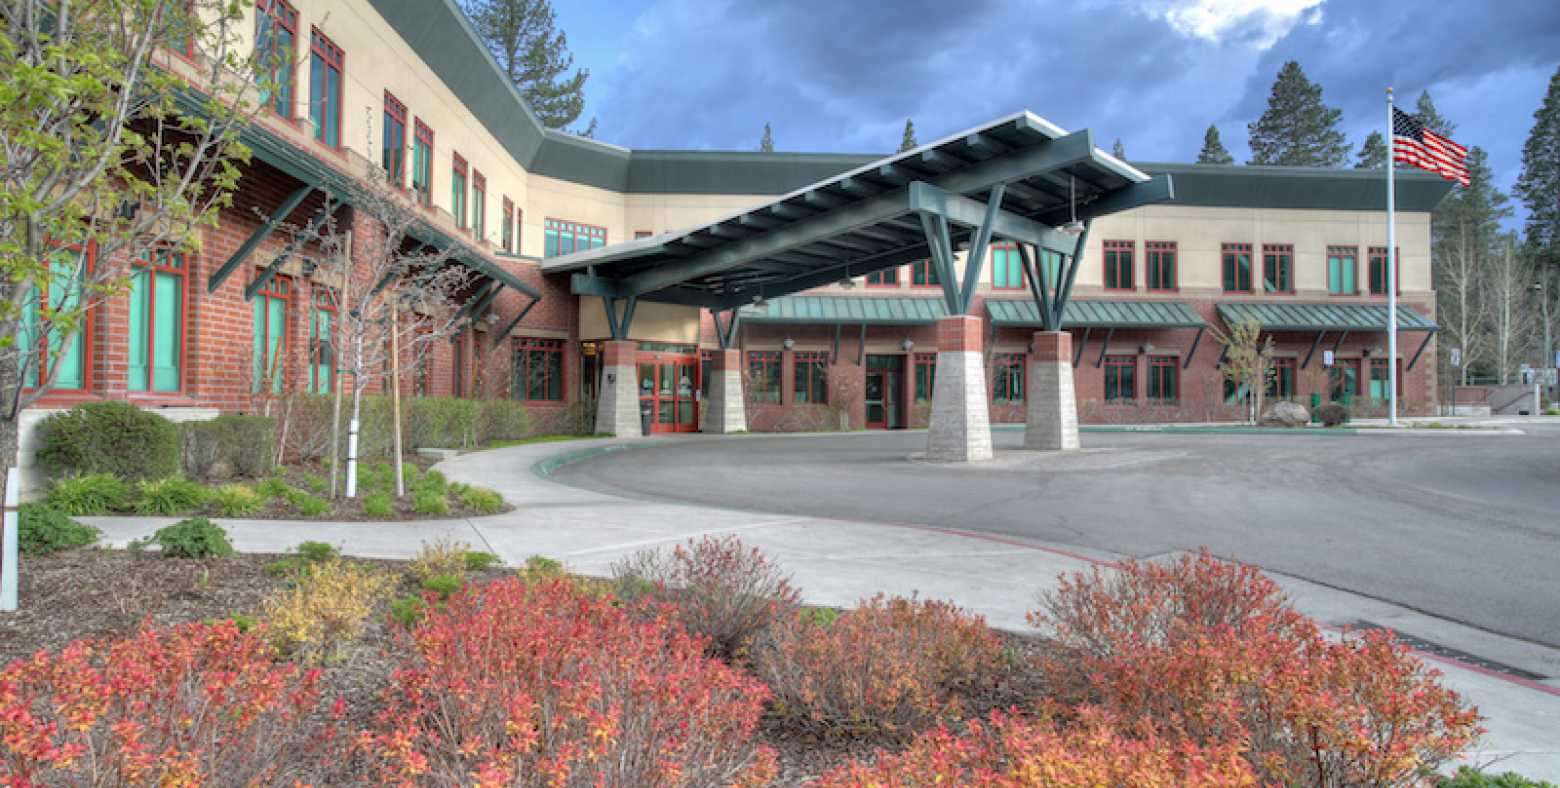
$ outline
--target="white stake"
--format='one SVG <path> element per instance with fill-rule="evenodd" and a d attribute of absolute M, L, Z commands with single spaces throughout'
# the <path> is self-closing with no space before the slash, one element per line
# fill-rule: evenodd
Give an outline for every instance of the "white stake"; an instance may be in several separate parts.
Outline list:
<path fill-rule="evenodd" d="M 0 558 L 0 612 L 13 612 L 18 609 L 19 545 L 19 533 L 18 506 L 20 502 L 19 483 L 19 469 L 13 465 L 7 471 L 4 488 L 3 509 L 3 522 L 0 526 Z"/>

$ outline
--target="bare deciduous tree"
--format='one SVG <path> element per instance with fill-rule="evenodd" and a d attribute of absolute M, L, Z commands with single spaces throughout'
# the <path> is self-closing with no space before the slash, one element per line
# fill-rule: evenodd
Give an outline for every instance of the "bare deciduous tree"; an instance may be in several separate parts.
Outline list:
<path fill-rule="evenodd" d="M 1219 366 L 1220 373 L 1235 386 L 1238 391 L 1244 390 L 1247 407 L 1248 423 L 1256 424 L 1262 412 L 1262 402 L 1268 384 L 1274 373 L 1272 337 L 1262 337 L 1260 322 L 1248 317 L 1231 325 L 1227 330 L 1216 324 L 1210 324 L 1210 332 L 1214 340 L 1226 347 L 1225 359 Z"/>

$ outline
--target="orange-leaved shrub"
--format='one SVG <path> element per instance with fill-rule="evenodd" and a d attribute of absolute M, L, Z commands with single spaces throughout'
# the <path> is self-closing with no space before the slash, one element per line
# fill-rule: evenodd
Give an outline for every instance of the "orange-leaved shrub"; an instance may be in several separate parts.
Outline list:
<path fill-rule="evenodd" d="M 618 595 L 628 601 L 646 598 L 673 605 L 679 622 L 691 633 L 707 638 L 710 653 L 727 658 L 742 654 L 753 638 L 777 621 L 792 614 L 801 598 L 783 571 L 756 548 L 748 548 L 735 536 L 708 536 L 675 547 L 672 551 L 643 550 L 613 565 L 613 574 Z"/>
<path fill-rule="evenodd" d="M 161 628 L 146 626 L 129 639 L 73 641 L 57 654 L 45 652 L 14 662 L 0 672 L 0 785 L 289 785 L 322 757 L 317 750 L 336 740 L 329 716 L 319 709 L 318 674 L 278 660 L 261 632 L 242 632 L 234 622 L 229 621 Z"/>
<path fill-rule="evenodd" d="M 774 692 L 772 711 L 794 723 L 826 731 L 862 735 L 909 736 L 960 711 L 960 692 L 982 682 L 1004 666 L 1003 647 L 981 618 L 946 602 L 884 597 L 881 593 L 830 621 L 803 612 L 776 626 L 753 650 L 754 671 Z"/>
<path fill-rule="evenodd" d="M 1103 715 L 1086 711 L 1076 724 L 1064 725 L 994 711 L 988 721 L 970 720 L 963 735 L 954 735 L 944 726 L 925 733 L 899 754 L 879 750 L 869 762 L 855 760 L 831 770 L 815 783 L 816 788 L 951 786 L 983 788 L 1024 788 L 1035 785 L 1056 788 L 1099 788 L 1103 786 L 1131 786 L 1135 788 L 1180 788 L 1184 786 L 1248 786 L 1257 784 L 1249 764 L 1241 757 L 1240 744 L 1233 742 L 1206 748 L 1192 743 L 1175 744 L 1155 737 L 1127 737 L 1118 732 Z"/>
<path fill-rule="evenodd" d="M 607 785 L 701 786 L 762 784 L 775 774 L 775 753 L 754 743 L 754 733 L 769 693 L 759 682 L 703 654 L 702 644 L 667 617 L 599 595 L 563 579 L 507 579 L 461 589 L 404 635 L 411 656 L 396 670 L 376 724 L 359 738 L 382 783 L 410 785 L 562 786 Z"/>
<path fill-rule="evenodd" d="M 1205 551 L 1167 564 L 1128 561 L 1117 571 L 1066 576 L 1057 590 L 1042 596 L 1042 608 L 1029 618 L 1054 641 L 1041 662 L 1062 700 L 1097 704 L 1112 715 L 1166 737 L 1210 746 L 1239 739 L 1246 742 L 1248 758 L 1264 783 L 1411 785 L 1473 743 L 1481 733 L 1477 713 L 1437 680 L 1439 676 L 1381 631 L 1329 641 L 1312 621 L 1295 610 L 1276 584 L 1251 566 L 1217 560 Z"/>

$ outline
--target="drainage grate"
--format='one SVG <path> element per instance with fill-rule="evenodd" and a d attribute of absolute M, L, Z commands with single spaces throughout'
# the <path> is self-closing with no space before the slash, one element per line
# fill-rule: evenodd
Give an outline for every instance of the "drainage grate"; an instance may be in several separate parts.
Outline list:
<path fill-rule="evenodd" d="M 1417 650 L 1466 663 L 1510 676 L 1533 681 L 1542 681 L 1549 677 L 1520 668 L 1476 656 L 1469 653 L 1406 634 L 1391 628 L 1362 620 L 1356 620 L 1349 628 L 1355 630 L 1382 630 L 1393 634 L 1398 641 Z"/>

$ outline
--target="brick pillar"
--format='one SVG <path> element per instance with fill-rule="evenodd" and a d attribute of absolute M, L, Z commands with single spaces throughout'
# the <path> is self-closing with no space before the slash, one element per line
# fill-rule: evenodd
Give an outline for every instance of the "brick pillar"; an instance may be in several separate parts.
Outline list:
<path fill-rule="evenodd" d="M 709 383 L 709 396 L 705 404 L 706 411 L 702 431 L 713 434 L 727 434 L 747 431 L 747 427 L 743 394 L 743 373 L 740 349 L 724 349 L 712 351 L 711 379 Z"/>
<path fill-rule="evenodd" d="M 1027 408 L 1025 448 L 1035 450 L 1075 450 L 1080 448 L 1077 412 L 1072 363 L 1071 334 L 1065 331 L 1033 333 L 1031 353 L 1028 360 L 1028 374 L 1026 398 Z"/>
<path fill-rule="evenodd" d="M 987 389 L 983 358 L 983 321 L 979 316 L 964 315 L 944 318 L 937 321 L 938 350 L 935 383 L 928 435 L 927 460 L 943 462 L 966 462 L 992 459 L 992 448 Z"/>
<path fill-rule="evenodd" d="M 638 393 L 637 368 L 637 341 L 608 341 L 603 344 L 603 372 L 597 408 L 596 432 L 621 437 L 643 437 Z"/>

